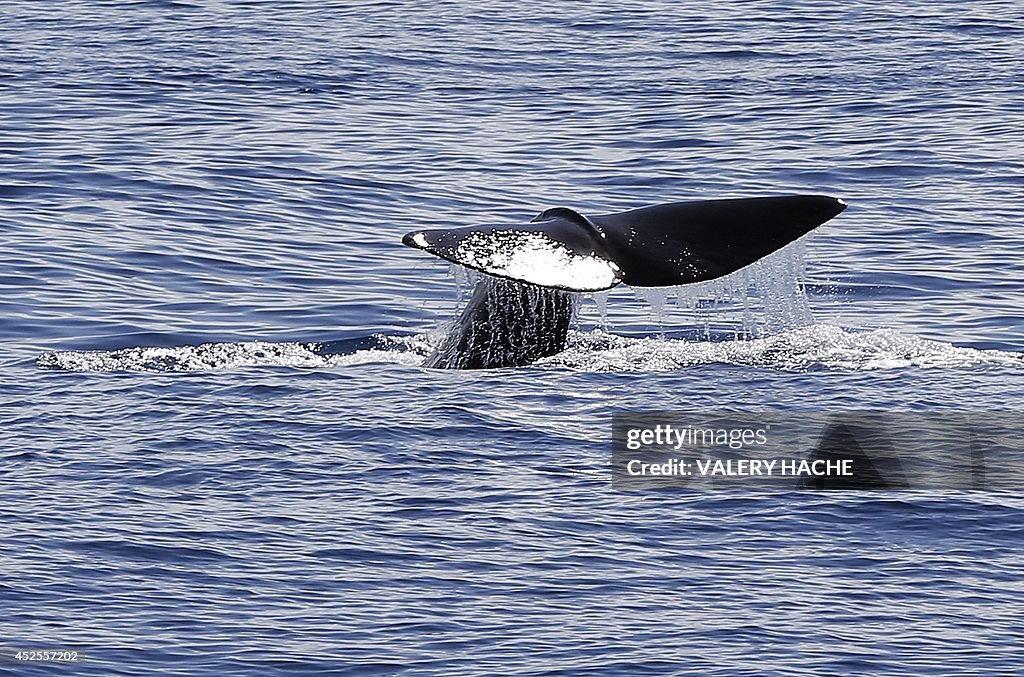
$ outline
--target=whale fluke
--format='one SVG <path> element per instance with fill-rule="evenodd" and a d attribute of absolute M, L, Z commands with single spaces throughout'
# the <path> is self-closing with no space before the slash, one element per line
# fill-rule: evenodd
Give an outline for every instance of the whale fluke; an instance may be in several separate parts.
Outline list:
<path fill-rule="evenodd" d="M 529 223 L 423 230 L 406 234 L 402 242 L 469 268 L 500 277 L 554 289 L 573 291 L 600 291 L 624 283 L 635 286 L 670 286 L 711 280 L 739 270 L 790 243 L 844 211 L 846 203 L 833 197 L 810 195 L 677 202 L 618 213 L 588 217 L 564 206 L 545 210 Z"/>
<path fill-rule="evenodd" d="M 796 195 L 777 197 L 680 202 L 591 217 L 562 206 L 546 210 L 528 223 L 414 231 L 405 235 L 402 242 L 485 274 L 455 326 L 426 364 L 435 368 L 492 368 L 523 365 L 563 350 L 574 306 L 572 292 L 601 291 L 622 283 L 645 287 L 681 285 L 715 279 L 745 267 L 792 242 L 842 212 L 847 203 L 833 197 Z"/>

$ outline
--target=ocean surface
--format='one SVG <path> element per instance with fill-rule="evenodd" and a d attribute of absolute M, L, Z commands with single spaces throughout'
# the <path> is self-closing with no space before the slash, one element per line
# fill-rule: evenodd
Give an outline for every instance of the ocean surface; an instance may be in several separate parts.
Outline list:
<path fill-rule="evenodd" d="M 776 416 L 855 410 L 944 415 L 1021 411 L 1024 362 L 1024 6 L 1014 1 L 617 3 L 499 2 L 5 2 L 0 12 L 0 650 L 69 649 L 82 655 L 77 663 L 0 662 L 0 674 L 172 675 L 606 675 L 1019 674 L 1024 660 L 1024 499 L 1013 491 L 617 491 L 610 483 L 612 415 L 657 410 L 771 411 Z M 605 213 L 671 201 L 792 193 L 832 194 L 850 203 L 846 212 L 734 284 L 641 292 L 625 287 L 582 299 L 568 350 L 528 367 L 480 371 L 436 371 L 421 366 L 467 293 L 466 275 L 399 240 L 414 229 L 528 220 L 550 206 Z"/>

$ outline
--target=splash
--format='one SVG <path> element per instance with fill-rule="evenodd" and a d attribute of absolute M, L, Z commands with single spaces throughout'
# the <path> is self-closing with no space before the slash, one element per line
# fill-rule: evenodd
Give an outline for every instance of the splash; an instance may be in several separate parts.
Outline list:
<path fill-rule="evenodd" d="M 167 347 L 134 347 L 110 351 L 62 351 L 43 354 L 36 360 L 40 368 L 85 372 L 106 372 L 127 371 L 150 372 L 183 372 L 221 370 L 256 367 L 324 368 L 374 363 L 398 363 L 412 366 L 421 364 L 432 349 L 429 335 L 410 337 L 373 337 L 373 347 L 354 350 L 350 352 L 340 351 L 333 343 L 266 342 L 210 343 L 193 346 Z"/>
<path fill-rule="evenodd" d="M 818 324 L 789 330 L 766 338 L 717 341 L 692 341 L 662 338 L 630 338 L 598 330 L 569 332 L 569 346 L 561 353 L 539 360 L 536 366 L 572 369 L 585 372 L 658 372 L 716 363 L 790 371 L 838 370 L 865 371 L 918 367 L 944 369 L 1000 367 L 1024 370 L 1024 353 L 996 350 L 980 350 L 907 335 L 891 329 L 855 331 L 828 324 Z M 109 351 L 63 351 L 44 354 L 36 361 L 41 368 L 90 372 L 187 372 L 236 369 L 250 367 L 334 368 L 379 363 L 421 366 L 444 338 L 438 331 L 414 336 L 395 337 L 375 336 L 372 347 L 344 351 L 329 343 L 275 343 L 263 342 L 217 343 L 170 348 L 140 347 Z"/>
<path fill-rule="evenodd" d="M 1024 368 L 1024 354 L 997 350 L 979 350 L 906 335 L 890 329 L 851 330 L 828 324 L 813 324 L 804 289 L 804 243 L 799 241 L 753 265 L 717 280 L 674 288 L 641 289 L 637 294 L 651 305 L 662 329 L 670 324 L 671 303 L 690 312 L 697 319 L 686 324 L 703 328 L 704 340 L 624 337 L 608 332 L 607 291 L 587 295 L 558 292 L 501 280 L 453 264 L 450 269 L 456 279 L 457 303 L 469 307 L 475 294 L 494 320 L 480 331 L 458 320 L 447 322 L 422 335 L 400 337 L 370 336 L 370 345 L 353 346 L 347 341 L 326 343 L 270 342 L 213 343 L 178 347 L 139 347 L 110 351 L 66 351 L 43 354 L 36 362 L 41 368 L 88 371 L 184 372 L 266 366 L 329 368 L 374 363 L 396 363 L 414 367 L 441 361 L 458 362 L 473 349 L 487 361 L 501 362 L 494 351 L 525 355 L 517 364 L 532 362 L 537 335 L 529 336 L 497 320 L 529 313 L 545 319 L 575 314 L 580 298 L 590 297 L 599 313 L 600 329 L 584 332 L 565 329 L 569 345 L 554 355 L 556 341 L 537 354 L 547 355 L 536 364 L 585 371 L 664 371 L 715 363 L 795 371 L 826 369 L 860 371 L 914 367 L 950 369 L 984 367 Z M 564 330 L 549 323 L 538 325 L 541 337 L 549 339 Z M 510 304 L 519 310 L 509 317 Z M 733 334 L 732 340 L 720 340 L 723 335 Z M 712 331 L 712 317 L 718 329 Z"/>
<path fill-rule="evenodd" d="M 668 371 L 699 365 L 716 363 L 794 371 L 810 371 L 820 369 L 862 371 L 915 367 L 952 369 L 984 367 L 1024 368 L 1024 353 L 958 347 L 949 343 L 909 336 L 891 329 L 855 331 L 828 324 L 814 324 L 760 339 L 716 341 L 690 341 L 660 338 L 629 338 L 598 331 L 570 333 L 569 347 L 562 353 L 542 360 L 540 364 L 557 366 L 588 372 Z"/>

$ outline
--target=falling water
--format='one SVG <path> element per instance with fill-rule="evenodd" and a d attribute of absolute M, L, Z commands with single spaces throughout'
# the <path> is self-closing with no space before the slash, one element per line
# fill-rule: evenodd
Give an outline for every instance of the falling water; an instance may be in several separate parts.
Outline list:
<path fill-rule="evenodd" d="M 610 291 L 606 291 L 586 293 L 581 295 L 584 299 L 588 299 L 593 302 L 597 313 L 597 327 L 603 331 L 607 331 L 609 326 L 608 309 L 608 300 Z M 581 307 L 581 302 L 577 302 L 577 307 Z"/>
<path fill-rule="evenodd" d="M 492 368 L 528 364 L 541 357 L 552 355 L 564 348 L 568 331 L 575 315 L 578 295 L 567 292 L 480 274 L 478 284 L 455 322 L 446 325 L 446 334 L 431 357 L 427 361 L 427 366 L 445 368 Z"/>
<path fill-rule="evenodd" d="M 806 273 L 805 259 L 806 243 L 800 240 L 734 273 L 710 281 L 666 288 L 635 288 L 636 297 L 648 303 L 661 334 L 671 322 L 669 303 L 672 299 L 676 306 L 693 319 L 695 326 L 702 327 L 704 338 L 711 338 L 713 326 L 730 327 L 735 339 L 758 338 L 812 323 L 813 319 L 804 288 Z"/>
<path fill-rule="evenodd" d="M 456 303 L 460 304 L 464 303 L 475 288 L 480 277 L 480 273 L 476 271 L 454 263 L 449 263 L 449 274 L 455 280 L 456 286 Z"/>

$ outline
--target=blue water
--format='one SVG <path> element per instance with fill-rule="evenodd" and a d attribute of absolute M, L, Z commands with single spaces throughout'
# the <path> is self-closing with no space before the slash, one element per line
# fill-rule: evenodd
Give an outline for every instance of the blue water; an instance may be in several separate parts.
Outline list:
<path fill-rule="evenodd" d="M 1024 499 L 994 492 L 705 493 L 612 491 L 609 479 L 611 417 L 614 412 L 668 409 L 921 412 L 1018 410 L 1024 379 L 1024 11 L 1016 1 L 726 2 L 697 5 L 643 0 L 609 7 L 570 3 L 35 2 L 10 0 L 0 8 L 0 421 L 0 648 L 77 648 L 86 659 L 70 666 L 0 663 L 1 674 L 509 674 L 1015 674 L 1022 664 Z M 527 220 L 551 205 L 602 214 L 666 201 L 795 193 L 843 196 L 851 206 L 772 271 L 754 332 L 722 289 L 693 304 L 640 299 L 628 287 L 583 303 L 568 351 L 526 368 L 473 372 L 427 370 L 420 366 L 458 304 L 457 283 L 443 263 L 399 244 L 402 233 L 424 227 Z M 803 293 L 787 276 L 805 266 Z M 795 314 L 766 308 L 780 298 Z"/>

